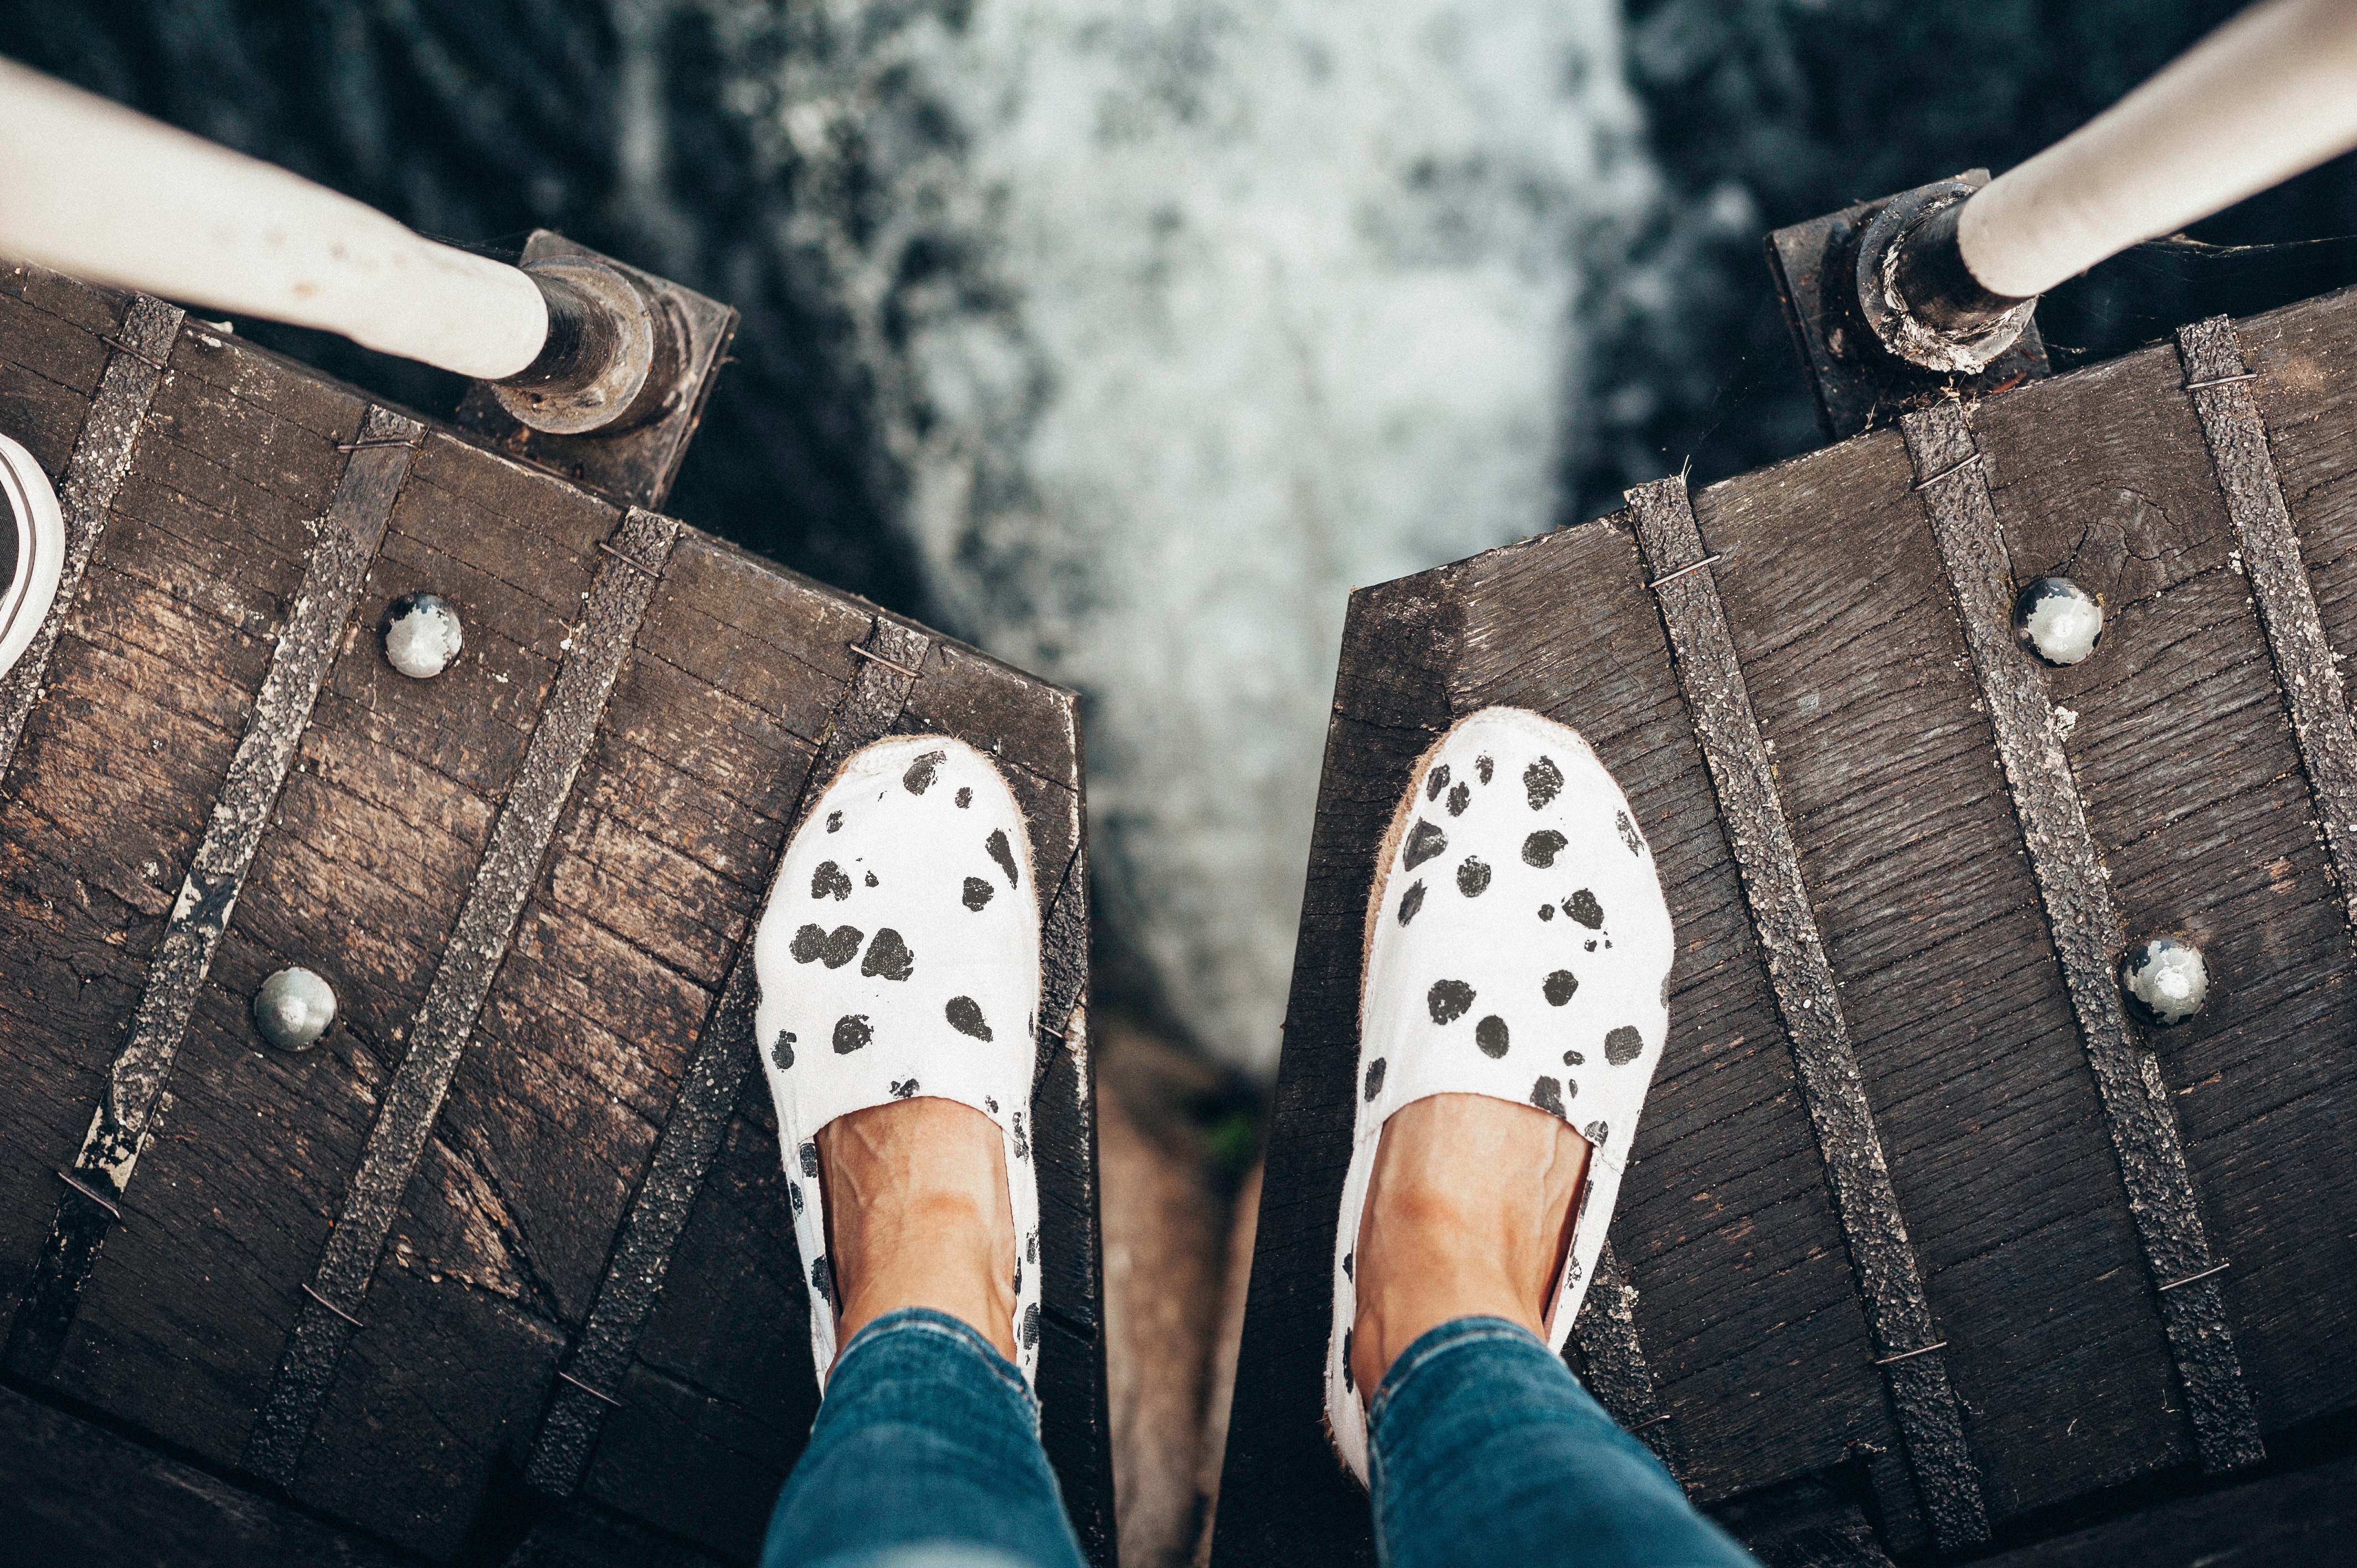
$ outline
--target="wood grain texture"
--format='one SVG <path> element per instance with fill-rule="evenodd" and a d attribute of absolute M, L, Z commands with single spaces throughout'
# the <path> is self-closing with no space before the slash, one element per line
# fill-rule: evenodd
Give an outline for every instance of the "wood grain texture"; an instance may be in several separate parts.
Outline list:
<path fill-rule="evenodd" d="M 1683 478 L 1677 477 L 1628 492 L 1637 536 L 1648 564 L 1688 713 L 1696 729 L 1743 886 L 1853 1266 L 1879 1368 L 1884 1368 L 1916 1495 L 1938 1547 L 1954 1552 L 1985 1542 L 1989 1533 L 1980 1475 L 1970 1452 L 1918 1262 L 1893 1190 L 1883 1145 L 1863 1083 L 1841 998 L 1772 775 L 1773 766 L 1738 660 L 1723 602 L 1706 564 L 1707 559 Z"/>
<path fill-rule="evenodd" d="M 2187 1452 L 2169 1362 L 2061 978 L 2049 944 L 1986 714 L 1900 440 L 1886 432 L 1703 491 L 1695 501 L 1764 737 L 1779 760 L 1778 783 L 1889 1157 L 1898 1204 L 1916 1249 L 1992 1514 L 2000 1519 L 2112 1483 Z"/>
<path fill-rule="evenodd" d="M 2162 347 L 2120 362 L 2118 403 L 2169 431 L 2163 456 L 2125 444 L 2073 449 L 2075 481 L 2090 492 L 2131 485 L 2150 499 L 2152 575 L 2143 594 L 2123 587 L 2094 656 L 2050 678 L 2056 700 L 2082 714 L 2066 742 L 2130 940 L 2158 930 L 2185 932 L 2201 946 L 2213 980 L 2211 1003 L 2189 1024 L 2144 1036 L 2178 1122 L 2217 1259 L 2233 1265 L 2213 1282 L 2170 1293 L 2169 1302 L 2214 1287 L 2266 1432 L 2347 1406 L 2357 1395 L 2357 1320 L 2350 1295 L 2352 1182 L 2335 1106 L 2349 1092 L 2346 1054 L 2317 1047 L 2352 1030 L 2345 890 L 2337 888 L 2244 565 L 2174 352 Z M 2017 572 L 2035 573 L 2063 558 L 2051 536 L 2034 530 L 2019 480 L 1996 491 Z M 2304 467 L 2287 497 L 2330 495 L 2336 481 L 2301 440 L 2314 435 L 2313 406 L 2294 401 L 2283 413 Z M 2254 398 L 2275 435 L 2276 375 L 2289 371 L 2279 314 L 2237 330 L 2270 347 Z M 2300 307 L 2310 344 L 2351 334 L 2357 296 L 2345 293 Z M 2050 428 L 1984 425 L 1983 442 L 2012 441 L 2031 463 L 2053 447 Z M 2295 499 L 2304 554 L 2338 563 L 2347 549 L 2328 526 L 2310 540 Z M 2357 456 L 2345 437 L 2325 446 L 2349 471 Z M 2034 498 L 2044 510 L 2065 503 L 2050 493 Z"/>
<path fill-rule="evenodd" d="M 2168 435 L 2169 420 L 2190 421 L 2181 398 L 2158 403 L 2136 394 L 2164 351 L 2148 350 L 2081 377 L 2079 416 L 2065 432 L 2052 429 L 2049 388 L 1991 408 L 1988 438 L 1977 438 L 1964 411 L 1950 405 L 1910 415 L 1902 423 L 1921 499 L 1949 577 L 1970 659 L 1985 699 L 2090 1067 L 2096 1081 L 2202 1464 L 2212 1472 L 2258 1461 L 2265 1452 L 2212 1270 L 2216 1262 L 2172 1107 L 2126 1017 L 2116 968 L 2124 950 L 2122 912 L 2064 744 L 2073 728 L 2011 630 L 2016 594 L 2038 574 L 2032 563 L 2058 550 L 2088 551 L 2091 577 L 2112 557 L 2094 510 L 2124 454 L 2126 476 L 2147 487 L 2123 490 L 2147 525 L 2174 504 L 2207 500 L 2181 520 L 2179 547 L 2124 559 L 2111 585 L 2116 597 L 2158 590 L 2189 573 L 2184 545 L 2216 538 L 2224 520 L 2215 494 L 2170 485 L 2169 464 L 2199 473 L 2199 458 Z M 2081 678 L 2101 664 L 2093 659 L 2072 669 Z M 2002 514 L 1995 497 L 2010 491 Z"/>
<path fill-rule="evenodd" d="M 1635 1324 L 1655 1377 L 1660 1409 L 1675 1415 L 1688 1489 L 1708 1500 L 1799 1471 L 1838 1465 L 1855 1450 L 1898 1450 L 1809 1124 L 1702 758 L 1683 712 L 1670 657 L 1633 541 L 1620 520 L 1605 520 L 1355 595 L 1345 637 L 1278 1087 L 1213 1549 L 1215 1563 L 1371 1561 L 1364 1500 L 1327 1449 L 1320 1426 L 1333 1233 L 1352 1124 L 1362 922 L 1377 845 L 1417 757 L 1457 715 L 1494 703 L 1529 707 L 1578 728 L 1616 773 L 1653 847 L 1680 939 L 1670 1002 L 1671 1033 L 1634 1148 L 1612 1231 L 1616 1254 L 1638 1294 Z M 1564 583 L 1580 584 L 1578 614 L 1564 615 Z"/>

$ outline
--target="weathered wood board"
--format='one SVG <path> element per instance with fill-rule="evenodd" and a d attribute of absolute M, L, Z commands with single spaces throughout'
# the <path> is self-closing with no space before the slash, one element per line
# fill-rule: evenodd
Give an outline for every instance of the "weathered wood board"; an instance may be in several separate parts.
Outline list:
<path fill-rule="evenodd" d="M 0 1283 L 8 1382 L 406 1553 L 485 1562 L 583 1534 L 662 1543 L 682 1561 L 748 1562 L 816 1409 L 802 1289 L 766 1089 L 750 1056 L 748 931 L 798 807 L 850 749 L 888 733 L 952 733 L 997 756 L 1028 816 L 1048 935 L 1035 1119 L 1041 1158 L 1046 1324 L 1040 1378 L 1049 1452 L 1084 1543 L 1110 1562 L 1113 1511 L 1101 1331 L 1080 745 L 1072 694 L 666 519 L 629 509 L 162 307 L 21 267 L 0 275 L 0 421 L 51 473 L 91 552 L 14 733 L 0 736 L 0 1090 L 16 1109 L 0 1138 Z M 262 979 L 294 963 L 331 980 L 339 1018 L 319 1047 L 293 1055 L 263 1045 L 249 1010 Z M 393 600 L 423 591 L 451 600 L 467 629 L 462 660 L 428 682 L 392 671 L 379 636 Z M 102 1103 L 136 1135 L 101 1159 L 91 1118 Z M 111 468 L 101 435 L 122 428 L 129 444 Z"/>
<path fill-rule="evenodd" d="M 1454 719 L 1491 703 L 1531 707 L 1580 729 L 1622 782 L 1659 859 L 1679 935 L 1669 1036 L 1610 1235 L 1629 1295 L 1599 1280 L 1575 1330 L 1573 1361 L 1703 1502 L 1755 1523 L 1783 1488 L 1850 1498 L 1890 1552 L 2023 1538 L 2124 1483 L 2234 1473 L 2279 1434 L 2357 1408 L 2357 1160 L 2341 1108 L 2352 1086 L 2351 749 L 2337 660 L 2357 652 L 2357 290 L 1961 404 L 1688 496 L 1675 480 L 1631 492 L 1631 510 L 1354 595 L 1329 732 L 1214 1541 L 1215 1563 L 1372 1562 L 1364 1503 L 1320 1433 L 1328 1269 L 1351 1123 L 1364 904 L 1383 830 L 1418 757 Z M 2200 943 L 2213 978 L 2206 1009 L 2169 1030 L 2124 1023 L 2113 965 L 2133 940 L 2170 932 Z M 2067 575 L 2105 600 L 2104 639 L 2080 665 L 2048 669 L 2014 643 L 2007 614 L 2018 585 Z"/>

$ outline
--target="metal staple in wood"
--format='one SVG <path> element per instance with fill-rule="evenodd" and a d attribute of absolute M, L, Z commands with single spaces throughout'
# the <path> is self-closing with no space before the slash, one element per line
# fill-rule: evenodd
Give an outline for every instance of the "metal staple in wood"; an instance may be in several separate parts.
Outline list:
<path fill-rule="evenodd" d="M 1715 581 L 1699 574 L 1656 596 L 1685 703 L 1705 756 L 1823 1158 L 1837 1216 L 1856 1270 L 1867 1327 L 1877 1351 L 1892 1358 L 1938 1338 L 1916 1257 L 1907 1233 L 1788 824 L 1772 784 L 1771 768 Z M 1980 1478 L 1964 1434 L 1959 1405 L 1941 1356 L 1921 1353 L 1883 1365 L 1909 1463 L 1934 1538 L 1944 1552 L 1964 1549 L 1989 1538 Z M 1693 559 L 1706 553 L 1684 480 L 1674 477 L 1628 491 L 1639 542 L 1649 564 Z"/>
<path fill-rule="evenodd" d="M 2126 1016 L 2114 966 L 2120 946 L 2120 922 L 2057 731 L 2040 672 L 2015 644 L 2011 625 L 2014 585 L 1984 466 L 1975 482 L 1924 492 L 1923 503 L 1949 581 L 2088 1060 L 2094 1076 L 2150 1277 L 2156 1283 L 2200 1274 L 2214 1266 L 2175 1122 L 2147 1081 L 2146 1061 Z M 2265 1454 L 2216 1284 L 2204 1280 L 2198 1287 L 2159 1294 L 2161 1316 L 2205 1467 L 2214 1472 L 2255 1462 Z M 1938 474 L 1964 467 L 1979 454 L 1963 409 L 1943 403 L 1904 417 L 1902 430 L 1916 472 Z"/>
<path fill-rule="evenodd" d="M 82 1192 L 123 1194 L 130 1185 L 174 1061 L 299 746 L 301 737 L 377 550 L 423 428 L 416 421 L 381 407 L 370 407 L 361 424 L 373 449 L 352 455 L 337 484 L 298 589 L 208 822 L 153 954 L 126 1040 L 113 1060 L 68 1180 Z M 103 1230 L 62 1201 L 10 1336 L 8 1364 L 22 1374 L 41 1375 L 54 1363 L 103 1242 Z"/>
<path fill-rule="evenodd" d="M 50 611 L 12 670 L 0 676 L 0 779 L 6 777 L 24 724 L 39 694 L 51 652 L 72 605 L 122 480 L 184 315 L 178 307 L 136 295 L 126 310 L 119 339 L 107 338 L 113 349 L 75 443 L 59 493 L 66 543 Z"/>
<path fill-rule="evenodd" d="M 1677 1469 L 1668 1435 L 1658 1431 L 1672 1416 L 1659 1409 L 1655 1381 L 1634 1322 L 1633 1297 L 1608 1236 L 1600 1250 L 1589 1289 L 1570 1331 L 1578 1352 L 1589 1391 L 1625 1430 L 1641 1437 L 1674 1474 Z"/>
<path fill-rule="evenodd" d="M 597 1401 L 612 1403 L 573 1371 L 617 1387 L 629 1369 L 683 1231 L 757 1057 L 752 1026 L 759 994 L 750 928 L 698 1038 L 681 1091 L 659 1135 L 650 1168 L 623 1221 L 564 1378 L 573 1387 L 554 1390 L 526 1465 L 526 1481 L 537 1490 L 569 1496 L 578 1486 L 606 1419 Z M 855 751 L 889 734 L 909 696 L 931 644 L 925 635 L 879 618 L 871 624 L 866 646 L 849 645 L 868 660 L 857 666 L 804 779 L 769 875 L 772 883 L 797 827 L 845 759 Z"/>
<path fill-rule="evenodd" d="M 590 746 L 609 694 L 655 588 L 646 575 L 611 564 L 597 572 L 584 618 L 541 714 L 436 972 L 410 1031 L 410 1045 L 389 1087 L 312 1281 L 315 1303 L 323 1294 L 355 1302 L 365 1296 L 391 1227 L 534 882 L 561 811 Z M 321 1304 L 302 1310 L 244 1451 L 247 1468 L 283 1484 L 289 1482 L 350 1337 L 345 1316 Z M 680 533 L 679 522 L 636 509 L 622 521 L 616 542 L 636 554 L 663 562 Z"/>
<path fill-rule="evenodd" d="M 2350 923 L 2357 930 L 2357 735 L 2275 465 L 2255 397 L 2231 322 L 2222 317 L 2179 328 L 2177 338 L 2191 396 L 2236 534 L 2245 573 L 2286 704 Z"/>

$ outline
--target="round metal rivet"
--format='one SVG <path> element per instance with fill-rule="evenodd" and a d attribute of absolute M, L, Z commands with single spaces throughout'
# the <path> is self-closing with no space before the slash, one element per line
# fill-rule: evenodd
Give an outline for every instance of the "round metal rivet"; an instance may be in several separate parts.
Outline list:
<path fill-rule="evenodd" d="M 2121 983 L 2129 1012 L 2141 1023 L 2158 1027 L 2181 1024 L 2200 1011 L 2207 1000 L 2208 978 L 2204 958 L 2200 948 L 2174 937 L 2151 937 L 2130 950 L 2121 963 Z"/>
<path fill-rule="evenodd" d="M 2069 578 L 2050 576 L 2038 578 L 2022 590 L 2014 607 L 2013 629 L 2019 645 L 2048 664 L 2059 666 L 2075 665 L 2092 653 L 2103 632 L 2104 610 L 2100 601 Z"/>
<path fill-rule="evenodd" d="M 335 1020 L 336 1000 L 331 988 L 320 976 L 306 969 L 287 967 L 268 976 L 255 995 L 253 1010 L 257 1028 L 271 1045 L 291 1051 L 306 1050 L 318 1041 Z"/>
<path fill-rule="evenodd" d="M 386 658 L 398 671 L 415 679 L 427 679 L 439 674 L 459 657 L 464 634 L 456 609 L 446 600 L 429 593 L 401 597 L 393 604 L 384 637 Z"/>

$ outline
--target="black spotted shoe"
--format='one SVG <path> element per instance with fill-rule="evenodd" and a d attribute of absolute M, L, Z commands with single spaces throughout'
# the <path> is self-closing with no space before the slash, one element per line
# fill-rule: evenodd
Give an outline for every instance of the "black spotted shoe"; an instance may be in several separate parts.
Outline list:
<path fill-rule="evenodd" d="M 1394 818 L 1368 912 L 1354 1143 L 1337 1229 L 1326 1402 L 1335 1448 L 1362 1482 L 1367 1473 L 1364 1391 L 1352 1387 L 1348 1339 L 1355 1311 L 1352 1256 L 1382 1128 L 1400 1107 L 1438 1093 L 1476 1093 L 1533 1106 L 1566 1121 L 1592 1147 L 1563 1274 L 1548 1320 L 1552 1348 L 1560 1352 L 1601 1246 L 1641 1108 L 1665 1037 L 1674 933 L 1653 860 L 1623 793 L 1577 732 L 1525 710 L 1491 707 L 1463 719 L 1425 757 Z"/>
<path fill-rule="evenodd" d="M 1001 775 L 984 754 L 952 737 L 920 736 L 880 740 L 848 758 L 791 842 L 757 933 L 758 1041 L 776 1107 L 797 1239 L 806 1267 L 814 1364 L 823 1388 L 835 1353 L 838 1296 L 829 1262 L 816 1133 L 834 1118 L 897 1100 L 925 1096 L 952 1100 L 985 1113 L 1001 1128 L 1018 1251 L 1014 1335 L 1026 1382 L 1035 1378 L 1039 1334 L 1039 1204 L 1032 1155 L 1030 1099 L 1039 988 L 1040 920 L 1023 816 Z"/>

